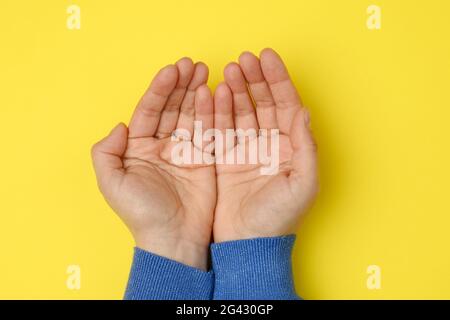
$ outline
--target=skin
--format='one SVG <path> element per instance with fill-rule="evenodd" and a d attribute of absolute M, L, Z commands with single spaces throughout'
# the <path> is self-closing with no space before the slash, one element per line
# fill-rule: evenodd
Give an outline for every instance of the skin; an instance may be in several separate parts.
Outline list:
<path fill-rule="evenodd" d="M 93 146 L 92 157 L 99 187 L 107 202 L 129 228 L 136 242 L 137 247 L 202 270 L 206 270 L 216 196 L 216 181 L 214 165 L 180 166 L 171 163 L 171 151 L 175 144 L 170 138 L 173 131 L 180 128 L 192 131 L 194 120 L 201 120 L 205 128 L 213 126 L 213 102 L 210 90 L 206 85 L 209 69 L 202 63 L 193 64 L 189 58 L 183 58 L 174 65 L 170 65 L 160 70 L 136 107 L 128 128 L 122 124 L 117 125 L 108 136 Z"/>
<path fill-rule="evenodd" d="M 300 217 L 310 208 L 318 188 L 316 147 L 309 124 L 309 113 L 303 106 L 297 91 L 279 55 L 271 49 L 263 49 L 259 58 L 248 52 L 244 52 L 239 58 L 239 63 L 229 63 L 224 70 L 225 81 L 217 87 L 214 98 L 215 111 L 214 118 L 214 126 L 218 129 L 279 129 L 280 165 L 278 173 L 273 175 L 260 175 L 261 164 L 247 165 L 217 164 L 216 168 L 218 193 L 213 230 L 214 242 L 285 235 L 295 233 Z M 225 150 L 226 153 L 237 153 L 235 149 Z"/>
<path fill-rule="evenodd" d="M 264 49 L 259 58 L 248 52 L 241 54 L 238 63 L 231 63 L 224 70 L 225 81 L 218 86 L 213 98 L 207 86 L 208 68 L 202 63 L 195 64 L 187 57 L 174 64 L 161 69 L 136 107 L 128 128 L 123 124 L 117 125 L 109 135 L 94 145 L 92 149 L 92 157 L 99 187 L 108 203 L 130 229 L 138 247 L 196 268 L 206 271 L 210 243 L 258 237 L 277 236 L 293 233 L 301 216 L 310 206 L 317 192 L 316 147 L 309 126 L 309 114 L 302 105 L 297 92 L 280 57 L 272 49 Z M 262 164 L 246 165 L 221 164 L 175 165 L 171 159 L 171 152 L 176 144 L 170 137 L 175 129 L 184 129 L 193 132 L 194 120 L 202 121 L 203 130 L 214 127 L 219 130 L 231 129 L 268 128 L 280 130 L 280 168 L 278 174 L 262 176 L 259 170 Z M 239 152 L 237 146 L 229 149 L 215 150 L 226 154 Z M 191 141 L 190 148 L 203 149 Z"/>

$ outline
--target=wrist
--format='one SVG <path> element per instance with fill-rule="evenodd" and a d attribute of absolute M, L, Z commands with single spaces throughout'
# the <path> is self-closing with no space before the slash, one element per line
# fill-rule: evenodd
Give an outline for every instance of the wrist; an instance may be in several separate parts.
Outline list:
<path fill-rule="evenodd" d="M 285 237 L 295 234 L 296 227 L 288 227 L 290 228 L 271 230 L 265 230 L 262 227 L 261 230 L 243 230 L 239 232 L 235 232 L 231 231 L 231 228 L 226 230 L 220 230 L 214 229 L 214 243 L 217 244 L 234 241 L 245 240 L 249 240 L 259 238 Z"/>
<path fill-rule="evenodd" d="M 141 249 L 152 253 L 201 270 L 207 271 L 208 265 L 209 244 L 201 245 L 187 240 L 176 238 L 163 238 L 135 237 L 136 246 Z"/>

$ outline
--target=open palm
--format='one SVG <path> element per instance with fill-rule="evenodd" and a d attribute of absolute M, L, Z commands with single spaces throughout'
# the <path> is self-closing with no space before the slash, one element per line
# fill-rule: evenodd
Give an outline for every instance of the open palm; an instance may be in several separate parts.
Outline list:
<path fill-rule="evenodd" d="M 214 127 L 222 131 L 229 129 L 256 129 L 279 129 L 279 170 L 273 175 L 261 175 L 262 163 L 237 165 L 224 163 L 216 165 L 218 193 L 214 225 L 214 240 L 217 242 L 258 237 L 277 236 L 294 232 L 299 218 L 311 204 L 317 190 L 316 157 L 316 149 L 309 127 L 309 115 L 302 105 L 297 92 L 280 57 L 272 49 L 264 49 L 259 59 L 248 51 L 240 56 L 239 63 L 231 63 L 224 70 L 225 82 L 219 85 L 214 95 Z M 236 147 L 226 150 L 225 153 L 248 153 L 248 140 L 245 148 L 238 150 L 239 138 Z M 266 139 L 260 135 L 249 139 Z M 268 139 L 270 144 L 273 137 Z"/>
<path fill-rule="evenodd" d="M 175 165 L 171 158 L 172 150 L 175 144 L 170 138 L 176 129 L 184 129 L 192 135 L 194 128 L 194 121 L 202 121 L 204 128 L 213 126 L 213 103 L 210 91 L 206 85 L 208 70 L 205 64 L 199 63 L 194 65 L 190 59 L 184 57 L 174 65 L 170 65 L 164 68 L 157 74 L 136 108 L 128 129 L 122 123 L 112 130 L 110 135 L 95 145 L 92 152 L 99 186 L 109 204 L 126 224 L 134 236 L 137 246 L 149 251 L 198 268 L 206 269 L 208 248 L 212 231 L 213 213 L 216 201 L 216 186 L 215 169 L 213 164 L 185 165 Z"/>

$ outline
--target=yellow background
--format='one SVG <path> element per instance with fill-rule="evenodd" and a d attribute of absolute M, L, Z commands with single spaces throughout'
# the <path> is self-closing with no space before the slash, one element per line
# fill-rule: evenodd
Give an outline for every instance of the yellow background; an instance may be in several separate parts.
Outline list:
<path fill-rule="evenodd" d="M 321 191 L 315 206 L 300 230 L 294 258 L 297 291 L 306 299 L 349 298 L 450 298 L 450 202 L 449 196 L 450 80 L 450 2 L 445 0 L 409 1 L 336 0 L 308 1 L 102 1 L 98 0 L 50 1 L 0 0 L 0 147 L 0 298 L 122 298 L 132 257 L 133 242 L 127 230 L 106 204 L 98 191 L 90 161 L 90 146 L 120 121 L 128 121 L 135 104 L 158 68 L 185 56 L 206 62 L 211 70 L 210 85 L 213 89 L 221 79 L 223 66 L 244 50 L 258 51 L 267 46 L 275 48 L 284 58 L 305 102 L 310 108 L 320 151 Z M 366 9 L 373 3 L 382 8 L 382 30 L 368 30 Z M 81 289 L 73 291 L 66 288 L 67 266 L 72 264 L 81 266 Z M 71 3 L 81 7 L 81 30 L 68 30 L 66 9 Z M 367 290 L 367 265 L 381 266 L 381 290 Z"/>

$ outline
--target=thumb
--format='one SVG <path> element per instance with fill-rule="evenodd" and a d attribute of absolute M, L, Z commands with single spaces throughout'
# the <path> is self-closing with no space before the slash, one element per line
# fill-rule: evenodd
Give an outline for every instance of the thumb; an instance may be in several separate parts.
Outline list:
<path fill-rule="evenodd" d="M 108 135 L 93 146 L 91 152 L 93 163 L 97 178 L 100 188 L 108 183 L 109 179 L 113 177 L 118 173 L 122 174 L 121 170 L 123 167 L 122 157 L 125 152 L 127 145 L 128 129 L 123 123 L 119 123 Z"/>
<path fill-rule="evenodd" d="M 317 167 L 317 148 L 310 126 L 310 116 L 308 110 L 305 108 L 301 108 L 296 114 L 293 121 L 290 134 L 291 145 L 293 149 L 292 162 L 293 170 L 289 176 L 291 187 L 294 192 L 299 192 L 303 194 L 310 194 L 312 197 L 317 191 L 318 186 Z"/>

